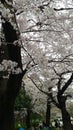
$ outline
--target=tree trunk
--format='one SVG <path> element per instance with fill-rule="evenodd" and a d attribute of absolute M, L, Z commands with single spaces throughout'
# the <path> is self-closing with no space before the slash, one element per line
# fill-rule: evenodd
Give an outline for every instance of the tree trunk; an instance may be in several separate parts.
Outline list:
<path fill-rule="evenodd" d="M 21 86 L 22 79 L 22 75 L 20 74 L 18 75 L 11 75 L 8 81 L 6 92 L 4 93 L 0 99 L 0 129 L 5 130 L 14 130 L 14 106 L 15 100 Z"/>
<path fill-rule="evenodd" d="M 3 97 L 2 95 L 3 100 L 0 100 L 0 129 L 3 130 L 14 130 L 14 106 L 13 108 L 14 104 L 12 102 L 12 100 L 8 99 L 10 100 L 6 99 L 4 98 L 6 98 L 5 93 Z"/>
<path fill-rule="evenodd" d="M 61 112 L 62 114 L 63 126 L 64 130 L 72 130 L 72 126 L 69 113 L 67 112 L 66 107 L 66 103 L 65 105 L 66 101 L 66 97 L 64 96 L 59 96 L 58 94 L 58 100 L 60 107 Z"/>
<path fill-rule="evenodd" d="M 49 128 L 50 122 L 50 114 L 51 106 L 49 100 L 49 96 L 47 100 L 47 104 L 46 115 L 46 124 Z"/>
<path fill-rule="evenodd" d="M 29 109 L 27 109 L 26 121 L 26 125 L 29 130 L 30 127 L 30 118 L 31 110 Z"/>
<path fill-rule="evenodd" d="M 14 105 L 17 94 L 18 94 L 21 87 L 22 77 L 23 77 L 22 73 L 16 72 L 18 73 L 13 73 L 11 69 L 10 71 L 10 75 L 9 73 L 8 75 L 8 70 L 6 70 L 2 72 L 2 76 L 0 73 L 0 130 L 14 130 Z M 2 50 L 3 51 L 4 51 L 0 57 L 0 64 L 3 60 L 4 59 L 8 61 L 9 60 L 13 62 L 16 62 L 17 64 L 17 66 L 13 69 L 15 70 L 19 68 L 22 71 L 21 53 L 21 49 L 18 44 L 19 36 L 17 28 L 15 29 L 14 28 L 13 26 L 16 25 L 16 28 L 17 26 L 16 20 L 15 18 L 15 14 L 14 13 L 10 15 L 13 15 L 12 20 L 11 18 L 12 23 L 8 21 L 11 21 L 7 19 L 2 16 L 2 20 L 5 22 L 2 22 L 2 33 L 4 37 L 4 39 L 0 42 L 2 42 L 1 47 L 3 48 L 0 48 L 0 54 Z M 0 1 L 4 3 L 1 4 L 4 4 L 4 8 L 8 8 L 10 11 L 10 8 L 8 4 L 6 5 L 5 1 Z M 9 75 L 9 78 L 3 79 L 3 76 L 7 76 Z M 14 45 L 14 41 L 17 41 L 17 45 Z M 4 84 L 3 82 L 4 80 Z"/>

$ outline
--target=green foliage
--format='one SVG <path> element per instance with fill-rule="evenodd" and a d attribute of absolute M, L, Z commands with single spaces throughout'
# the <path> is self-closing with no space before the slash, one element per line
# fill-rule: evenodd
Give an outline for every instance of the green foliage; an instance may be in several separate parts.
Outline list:
<path fill-rule="evenodd" d="M 27 129 L 26 124 L 20 123 L 16 123 L 15 126 L 15 130 L 19 130 L 20 127 L 25 128 L 26 130 L 26 127 Z M 19 125 L 20 125 L 20 126 L 19 127 Z"/>
<path fill-rule="evenodd" d="M 15 110 L 22 110 L 20 109 L 25 108 L 32 109 L 32 104 L 33 106 L 32 102 L 32 98 L 28 95 L 27 94 L 23 85 L 22 87 L 19 94 L 16 99 L 15 104 Z"/>
<path fill-rule="evenodd" d="M 32 112 L 31 115 L 31 126 L 36 126 L 34 127 L 38 126 L 39 122 L 42 121 L 42 116 L 36 113 Z"/>
<path fill-rule="evenodd" d="M 36 120 L 38 120 L 36 119 L 40 120 L 42 119 L 41 115 L 38 114 L 33 112 L 32 114 L 31 112 L 31 119 Z"/>

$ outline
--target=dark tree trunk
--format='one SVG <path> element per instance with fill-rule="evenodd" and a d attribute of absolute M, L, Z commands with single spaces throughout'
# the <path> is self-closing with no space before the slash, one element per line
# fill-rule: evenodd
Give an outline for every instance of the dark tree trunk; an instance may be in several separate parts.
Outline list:
<path fill-rule="evenodd" d="M 62 114 L 63 126 L 64 130 L 72 130 L 71 119 L 70 121 L 70 116 L 66 109 L 66 103 L 65 105 L 66 101 L 66 97 L 64 96 L 62 96 L 58 95 L 58 100 L 60 107 L 61 112 Z"/>
<path fill-rule="evenodd" d="M 51 110 L 51 105 L 49 100 L 49 96 L 47 100 L 47 104 L 46 115 L 46 124 L 49 128 L 50 122 L 50 116 L 51 112 L 50 114 Z"/>
<path fill-rule="evenodd" d="M 0 129 L 5 130 L 14 130 L 14 106 L 13 108 L 14 104 L 13 101 L 10 99 L 6 99 L 5 93 L 2 97 L 2 99 L 0 101 Z"/>
<path fill-rule="evenodd" d="M 0 129 L 5 130 L 14 130 L 14 106 L 15 100 L 21 86 L 22 76 L 23 75 L 18 74 L 20 75 L 11 75 L 8 81 L 6 92 L 4 93 L 0 99 Z"/>
<path fill-rule="evenodd" d="M 17 72 L 17 74 L 15 73 L 14 75 L 11 71 L 11 74 L 10 74 L 8 79 L 3 79 L 3 76 L 7 76 L 8 72 L 8 71 L 7 69 L 4 73 L 3 71 L 1 76 L 0 74 L 0 130 L 14 130 L 14 105 L 17 94 L 18 94 L 21 87 L 22 77 L 23 77 L 22 73 Z M 4 39 L 5 41 L 2 40 L 2 45 L 1 45 L 2 47 L 0 51 L 4 51 L 4 54 L 0 56 L 0 61 L 1 63 L 3 59 L 10 60 L 17 63 L 17 67 L 16 65 L 15 69 L 20 68 L 22 72 L 21 54 L 21 49 L 18 44 L 17 42 L 17 45 L 14 45 L 13 43 L 14 41 L 19 40 L 19 36 L 17 32 L 14 28 L 10 22 L 3 17 L 2 18 L 5 22 L 2 23 L 2 32 L 4 35 Z M 17 27 L 17 24 L 15 19 L 15 15 L 13 13 L 13 19 L 12 19 L 16 25 Z M 4 84 L 3 82 L 4 80 Z M 7 9 L 7 6 L 6 7 Z"/>
<path fill-rule="evenodd" d="M 26 125 L 29 130 L 30 127 L 30 120 L 31 110 L 29 109 L 27 109 L 26 121 Z"/>

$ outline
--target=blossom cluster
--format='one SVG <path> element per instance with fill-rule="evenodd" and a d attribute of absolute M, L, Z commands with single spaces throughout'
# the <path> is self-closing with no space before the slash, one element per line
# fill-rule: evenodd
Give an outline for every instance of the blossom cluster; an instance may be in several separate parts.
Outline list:
<path fill-rule="evenodd" d="M 22 72 L 20 68 L 17 66 L 19 64 L 17 62 L 9 60 L 4 59 L 1 63 L 0 66 L 0 71 L 4 71 L 3 72 L 7 71 L 9 75 L 10 73 L 14 74 L 18 74 Z"/>

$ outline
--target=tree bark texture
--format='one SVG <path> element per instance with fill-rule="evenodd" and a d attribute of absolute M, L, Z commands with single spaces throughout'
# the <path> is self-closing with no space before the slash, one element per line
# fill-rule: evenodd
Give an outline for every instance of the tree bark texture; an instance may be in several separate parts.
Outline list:
<path fill-rule="evenodd" d="M 23 78 L 22 73 L 12 74 L 14 73 L 9 74 L 9 78 L 8 79 L 4 79 L 3 76 L 6 76 L 8 73 L 7 69 L 5 72 L 0 73 L 0 130 L 14 130 L 14 105 L 17 94 L 18 94 L 21 87 L 22 78 L 22 76 Z M 4 22 L 2 22 L 2 33 L 4 36 L 4 40 L 5 41 L 1 40 L 2 44 L 1 43 L 0 51 L 1 55 L 0 56 L 0 64 L 4 58 L 6 60 L 12 60 L 10 61 L 15 62 L 17 63 L 17 67 L 18 67 L 22 70 L 21 53 L 21 49 L 17 43 L 16 47 L 13 43 L 14 41 L 19 40 L 19 35 L 12 25 L 7 19 L 2 16 L 2 20 L 4 20 Z M 13 15 L 13 22 L 14 20 L 15 24 L 17 24 L 16 21 L 14 13 Z M 5 1 L 1 1 L 2 3 L 3 5 Z M 3 51 L 5 52 L 3 53 L 1 53 Z M 7 6 L 6 7 L 7 9 Z M 5 43 L 7 44 L 4 44 Z"/>
<path fill-rule="evenodd" d="M 31 110 L 29 109 L 27 109 L 26 122 L 27 129 L 31 128 L 30 127 L 30 120 Z"/>
<path fill-rule="evenodd" d="M 50 119 L 51 111 L 51 105 L 49 101 L 49 96 L 47 100 L 47 104 L 46 115 L 46 124 L 49 128 L 50 123 Z"/>
<path fill-rule="evenodd" d="M 72 130 L 72 126 L 69 113 L 67 112 L 66 107 L 66 103 L 65 105 L 66 101 L 66 98 L 67 97 L 58 95 L 58 100 L 60 107 L 61 112 L 62 114 L 63 126 L 64 130 Z"/>

